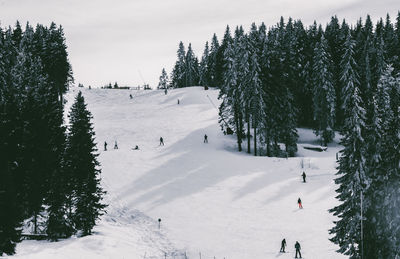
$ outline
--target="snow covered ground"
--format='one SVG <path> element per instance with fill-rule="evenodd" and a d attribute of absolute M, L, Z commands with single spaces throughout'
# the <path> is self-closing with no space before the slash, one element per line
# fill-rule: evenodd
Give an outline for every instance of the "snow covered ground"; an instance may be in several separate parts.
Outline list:
<path fill-rule="evenodd" d="M 336 205 L 334 180 L 336 169 L 335 155 L 341 147 L 333 142 L 325 153 L 304 149 L 303 146 L 320 145 L 311 130 L 299 129 L 299 157 L 286 159 L 280 158 L 255 157 L 244 152 L 237 152 L 235 138 L 223 135 L 218 124 L 218 112 L 212 103 L 218 106 L 217 90 L 206 91 L 199 87 L 171 90 L 167 96 L 161 91 L 145 91 L 102 89 L 72 89 L 68 94 L 68 110 L 78 90 L 83 90 L 89 109 L 93 114 L 102 170 L 102 183 L 107 192 L 108 214 L 102 217 L 92 236 L 70 239 L 54 243 L 43 241 L 24 241 L 17 246 L 17 258 L 129 258 L 133 259 L 152 258 L 182 258 L 182 253 L 186 252 L 188 258 L 217 259 L 237 259 L 294 258 L 294 241 L 300 241 L 303 258 L 347 258 L 334 251 L 338 248 L 329 241 L 328 229 L 332 227 L 334 218 L 327 210 Z M 286 254 L 279 253 L 280 243 L 285 237 L 288 245 Z M 307 184 L 301 181 L 302 165 L 307 175 Z M 297 200 L 300 196 L 304 209 L 298 209 Z M 208 135 L 209 143 L 203 144 L 204 133 Z M 159 146 L 160 135 L 164 138 L 165 146 Z M 108 151 L 103 151 L 104 140 L 108 142 Z M 114 141 L 118 142 L 119 149 L 113 149 Z M 158 227 L 158 217 L 162 220 L 160 231 Z M 131 150 L 137 144 L 141 150 Z M 135 96 L 131 100 L 129 94 Z"/>

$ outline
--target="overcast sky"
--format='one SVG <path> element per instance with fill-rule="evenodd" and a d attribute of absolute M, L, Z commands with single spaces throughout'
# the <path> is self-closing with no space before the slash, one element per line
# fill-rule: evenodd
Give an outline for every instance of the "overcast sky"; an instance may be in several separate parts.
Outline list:
<path fill-rule="evenodd" d="M 211 39 L 213 32 L 217 33 L 218 39 L 221 39 L 227 23 L 231 28 L 242 24 L 247 31 L 253 21 L 259 24 L 264 21 L 267 27 L 278 23 L 280 16 L 301 19 L 306 26 L 310 25 L 314 20 L 325 25 L 332 15 L 337 15 L 340 20 L 344 19 L 354 24 L 358 18 L 370 14 L 374 22 L 389 13 L 394 22 L 400 7 L 400 0 L 249 0 L 243 1 L 227 0 L 62 0 L 0 0 L 0 17 L 1 27 L 12 25 L 18 20 L 24 25 L 28 20 L 31 24 L 41 23 L 48 26 L 53 21 L 63 26 L 67 42 L 70 61 L 72 65 L 76 84 L 80 82 L 86 85 L 98 86 L 117 81 L 121 85 L 134 85 L 143 84 L 139 71 L 147 83 L 154 87 L 158 84 L 158 79 L 163 67 L 170 73 L 176 59 L 176 53 L 179 41 L 183 41 L 186 47 L 191 42 L 196 55 L 200 58 L 206 41 Z"/>

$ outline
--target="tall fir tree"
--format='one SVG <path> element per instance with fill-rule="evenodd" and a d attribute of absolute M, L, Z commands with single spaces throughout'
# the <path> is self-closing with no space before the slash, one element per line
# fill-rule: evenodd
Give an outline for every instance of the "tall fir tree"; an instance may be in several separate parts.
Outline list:
<path fill-rule="evenodd" d="M 185 58 L 186 54 L 183 42 L 179 42 L 179 47 L 177 53 L 177 60 L 173 69 L 171 77 L 171 86 L 174 88 L 181 88 L 185 86 L 186 71 L 185 66 Z"/>
<path fill-rule="evenodd" d="M 326 39 L 322 35 L 320 42 L 316 45 L 313 65 L 314 63 L 314 73 L 313 77 L 314 85 L 314 94 L 313 98 L 314 106 L 314 118 L 316 127 L 315 132 L 317 136 L 321 136 L 321 144 L 326 145 L 333 140 L 334 136 L 335 109 L 336 101 L 335 88 L 333 84 L 333 75 L 331 71 L 332 68 L 331 59 L 327 50 L 328 47 Z"/>
<path fill-rule="evenodd" d="M 197 57 L 194 55 L 190 42 L 189 44 L 185 59 L 185 87 L 198 85 L 199 78 L 198 63 Z"/>
<path fill-rule="evenodd" d="M 359 258 L 363 251 L 363 233 L 362 229 L 363 213 L 368 209 L 362 206 L 362 200 L 369 181 L 366 174 L 366 160 L 365 156 L 367 149 L 365 138 L 366 128 L 365 120 L 366 114 L 362 101 L 359 88 L 359 82 L 354 59 L 354 42 L 348 33 L 345 44 L 345 52 L 342 59 L 342 75 L 341 80 L 344 85 L 343 94 L 345 97 L 343 104 L 346 118 L 342 132 L 343 136 L 341 143 L 344 147 L 339 158 L 338 177 L 334 182 L 340 186 L 336 191 L 339 193 L 337 197 L 341 203 L 329 211 L 339 218 L 335 225 L 329 232 L 335 236 L 330 240 L 340 246 L 338 252 L 350 256 L 350 258 Z M 368 202 L 363 203 L 368 205 Z"/>
<path fill-rule="evenodd" d="M 208 40 L 205 45 L 205 46 L 201 60 L 199 66 L 199 81 L 200 85 L 205 86 L 209 86 L 210 84 L 211 79 L 210 76 L 210 70 L 208 65 L 209 63 L 210 54 L 209 51 L 209 47 Z"/>
<path fill-rule="evenodd" d="M 17 158 L 20 154 L 18 143 L 19 136 L 22 131 L 22 125 L 19 121 L 19 109 L 17 101 L 16 90 L 9 83 L 11 82 L 6 79 L 10 77 L 9 72 L 12 65 L 11 56 L 10 56 L 12 45 L 11 35 L 10 30 L 4 33 L 0 27 L 0 153 L 2 154 L 0 157 L 0 205 L 2 209 L 0 211 L 0 257 L 4 254 L 10 255 L 14 254 L 16 245 L 20 240 L 21 229 L 23 217 L 22 216 L 21 200 L 19 188 L 22 180 L 15 176 L 20 175 L 19 162 Z"/>
<path fill-rule="evenodd" d="M 219 83 L 219 77 L 218 73 L 219 73 L 217 61 L 218 55 L 218 51 L 220 47 L 220 45 L 217 37 L 215 33 L 212 38 L 211 42 L 208 66 L 210 70 L 211 83 L 210 81 L 211 86 L 216 87 L 218 87 Z"/>
<path fill-rule="evenodd" d="M 75 194 L 74 203 L 75 209 L 73 218 L 76 230 L 82 231 L 82 235 L 90 235 L 96 221 L 104 212 L 106 206 L 101 202 L 105 193 L 100 186 L 100 170 L 98 169 L 99 163 L 97 160 L 97 150 L 94 141 L 94 133 L 91 121 L 92 117 L 91 113 L 87 110 L 85 101 L 81 92 L 79 92 L 72 107 L 69 115 L 70 121 L 66 150 L 66 157 L 68 165 L 69 174 L 74 180 L 74 185 Z"/>
<path fill-rule="evenodd" d="M 168 89 L 169 80 L 165 68 L 163 68 L 161 74 L 159 78 L 159 83 L 157 88 L 160 89 Z"/>

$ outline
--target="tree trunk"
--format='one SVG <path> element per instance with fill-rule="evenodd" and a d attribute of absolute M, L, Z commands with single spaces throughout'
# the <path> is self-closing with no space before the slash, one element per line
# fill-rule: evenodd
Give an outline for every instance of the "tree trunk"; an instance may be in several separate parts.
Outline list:
<path fill-rule="evenodd" d="M 254 140 L 254 156 L 257 156 L 257 145 L 256 130 L 257 126 L 255 122 L 253 126 L 254 128 L 253 138 Z"/>
<path fill-rule="evenodd" d="M 240 139 L 239 148 L 241 152 L 242 150 L 242 145 L 241 147 L 243 137 L 242 132 L 243 134 L 243 126 L 244 128 L 243 121 L 243 115 L 240 111 L 238 114 L 239 120 L 238 122 L 239 126 L 239 141 Z"/>
<path fill-rule="evenodd" d="M 35 212 L 34 219 L 34 234 L 37 234 L 37 215 Z"/>
<path fill-rule="evenodd" d="M 250 148 L 251 150 L 250 142 L 251 144 L 250 134 L 251 136 L 250 131 L 251 131 L 250 124 L 250 116 L 247 112 L 246 116 L 247 128 L 247 153 L 251 154 L 249 153 L 251 153 Z"/>
<path fill-rule="evenodd" d="M 240 152 L 242 151 L 241 144 L 241 132 L 240 130 L 239 119 L 236 111 L 235 113 L 236 116 L 235 121 L 236 131 L 238 146 L 238 151 Z"/>

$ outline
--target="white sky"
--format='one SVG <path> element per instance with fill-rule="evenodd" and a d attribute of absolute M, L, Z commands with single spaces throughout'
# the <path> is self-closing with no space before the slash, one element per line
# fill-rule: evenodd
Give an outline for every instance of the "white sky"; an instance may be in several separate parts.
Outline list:
<path fill-rule="evenodd" d="M 220 41 L 227 24 L 232 28 L 241 23 L 247 31 L 253 21 L 259 24 L 263 21 L 268 27 L 277 23 L 282 15 L 286 20 L 290 16 L 295 19 L 301 19 L 306 26 L 310 25 L 314 20 L 325 25 L 332 15 L 338 15 L 339 20 L 345 19 L 353 24 L 360 16 L 364 19 L 367 13 L 371 15 L 374 22 L 380 17 L 384 17 L 389 13 L 393 23 L 400 8 L 400 0 L 248 0 L 244 1 L 226 0 L 71 0 L 0 0 L 0 21 L 2 27 L 15 24 L 17 19 L 24 25 L 28 21 L 33 25 L 40 23 L 48 26 L 53 21 L 63 26 L 66 36 L 70 61 L 72 65 L 76 84 L 80 82 L 86 85 L 98 86 L 117 81 L 121 85 L 133 85 L 143 84 L 138 71 L 143 75 L 145 81 L 154 87 L 158 84 L 158 78 L 164 66 L 169 74 L 176 60 L 176 53 L 179 41 L 183 41 L 186 49 L 190 41 L 196 55 L 200 58 L 206 41 L 210 39 L 215 31 Z"/>

